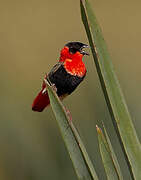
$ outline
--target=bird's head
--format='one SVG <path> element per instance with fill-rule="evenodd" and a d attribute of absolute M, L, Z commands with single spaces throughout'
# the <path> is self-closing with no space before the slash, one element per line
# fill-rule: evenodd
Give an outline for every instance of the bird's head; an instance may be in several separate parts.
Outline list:
<path fill-rule="evenodd" d="M 60 57 L 60 61 L 65 61 L 65 59 L 81 58 L 81 60 L 84 55 L 89 55 L 88 53 L 84 51 L 84 48 L 88 48 L 89 46 L 80 42 L 71 42 L 67 43 L 61 51 Z"/>

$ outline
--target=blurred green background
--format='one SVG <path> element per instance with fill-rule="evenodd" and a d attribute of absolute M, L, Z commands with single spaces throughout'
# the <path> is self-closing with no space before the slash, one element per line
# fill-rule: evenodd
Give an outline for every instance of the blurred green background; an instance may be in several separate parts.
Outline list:
<path fill-rule="evenodd" d="M 40 0 L 12 0 L 0 0 L 0 70 L 1 74 L 0 79 L 0 149 L 0 179 L 3 180 L 40 180 L 45 180 L 49 179 L 58 180 L 75 180 L 77 179 L 67 152 L 63 142 L 57 125 L 54 116 L 50 107 L 41 113 L 31 112 L 31 106 L 32 102 L 37 93 L 40 89 L 43 77 L 46 72 L 50 71 L 51 67 L 58 61 L 60 49 L 69 41 L 79 41 L 88 43 L 83 25 L 80 16 L 79 1 L 73 0 L 69 1 L 65 0 L 58 1 Z M 140 10 L 141 2 L 137 0 L 125 1 L 100 0 L 102 1 L 90 0 L 103 31 L 103 33 L 113 60 L 113 63 L 122 88 L 138 134 L 139 138 L 141 137 L 141 130 L 140 132 L 141 123 L 140 119 L 141 113 L 140 109 L 141 99 L 141 64 L 140 55 L 141 29 L 141 14 Z M 92 56 L 86 57 L 84 61 L 87 67 L 87 76 L 85 80 L 77 89 L 73 94 L 64 100 L 64 104 L 69 108 L 72 114 L 74 122 L 78 128 L 92 160 L 101 179 L 105 179 L 104 171 L 102 166 L 98 148 L 95 124 L 101 125 L 100 121 L 104 121 L 107 128 L 115 150 L 120 162 L 121 167 L 124 168 L 123 174 L 129 179 L 129 174 L 114 131 L 97 75 Z"/>

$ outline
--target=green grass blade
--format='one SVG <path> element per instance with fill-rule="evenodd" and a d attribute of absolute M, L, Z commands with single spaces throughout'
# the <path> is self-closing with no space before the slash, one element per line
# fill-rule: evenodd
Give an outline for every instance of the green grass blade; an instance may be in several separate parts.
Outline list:
<path fill-rule="evenodd" d="M 112 118 L 113 123 L 122 146 L 123 151 L 125 155 L 126 159 L 132 178 L 139 179 L 141 179 L 141 146 L 139 141 L 135 130 L 126 104 L 118 81 L 114 71 L 111 59 L 107 50 L 107 48 L 100 28 L 98 24 L 95 16 L 88 1 L 88 0 L 85 1 L 81 0 L 80 1 L 82 20 L 84 24 L 93 55 L 96 67 L 99 77 L 108 108 Z"/>
<path fill-rule="evenodd" d="M 109 143 L 108 145 L 107 140 L 102 132 L 102 131 L 97 125 L 96 127 L 98 135 L 99 146 L 102 159 L 103 163 L 106 173 L 107 179 L 110 180 L 114 179 L 115 180 L 120 180 L 124 178 L 122 178 L 120 179 L 119 174 L 115 165 L 114 159 L 113 158 L 111 150 L 110 152 Z"/>
<path fill-rule="evenodd" d="M 77 175 L 80 180 L 98 180 L 98 178 L 95 171 L 93 166 L 90 160 L 83 144 L 78 133 L 75 128 L 66 111 L 62 103 L 58 97 L 56 93 L 50 85 L 45 81 L 47 85 L 48 95 L 49 93 L 50 102 L 58 124 L 60 129 L 60 131 L 72 161 Z"/>
<path fill-rule="evenodd" d="M 119 179 L 122 180 L 123 180 L 122 172 L 121 171 L 117 158 L 115 154 L 111 143 L 106 130 L 104 125 L 103 124 L 104 131 L 106 142 L 108 146 L 111 157 L 112 160 L 118 175 Z"/>

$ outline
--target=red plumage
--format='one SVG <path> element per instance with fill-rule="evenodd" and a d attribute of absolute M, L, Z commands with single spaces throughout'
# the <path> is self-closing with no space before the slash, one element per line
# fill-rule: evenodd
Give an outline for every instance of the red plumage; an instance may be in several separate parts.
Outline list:
<path fill-rule="evenodd" d="M 41 112 L 43 111 L 45 107 L 47 107 L 50 103 L 47 91 L 46 93 L 42 93 L 43 90 L 42 89 L 34 100 L 32 106 L 32 110 L 36 111 Z"/>
<path fill-rule="evenodd" d="M 46 106 L 47 107 L 50 103 L 48 94 L 46 90 L 46 86 L 43 80 L 42 89 L 38 94 L 34 100 L 32 106 L 32 110 L 35 111 L 42 112 Z M 46 79 L 46 76 L 45 77 Z"/>

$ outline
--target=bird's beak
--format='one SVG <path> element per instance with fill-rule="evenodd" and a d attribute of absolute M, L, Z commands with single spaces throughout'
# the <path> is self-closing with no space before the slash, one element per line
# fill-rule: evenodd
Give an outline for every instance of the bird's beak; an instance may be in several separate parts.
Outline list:
<path fill-rule="evenodd" d="M 90 54 L 86 52 L 82 49 L 87 48 L 91 48 L 87 45 L 85 44 L 81 47 L 80 52 L 80 53 L 84 55 L 88 55 Z"/>

